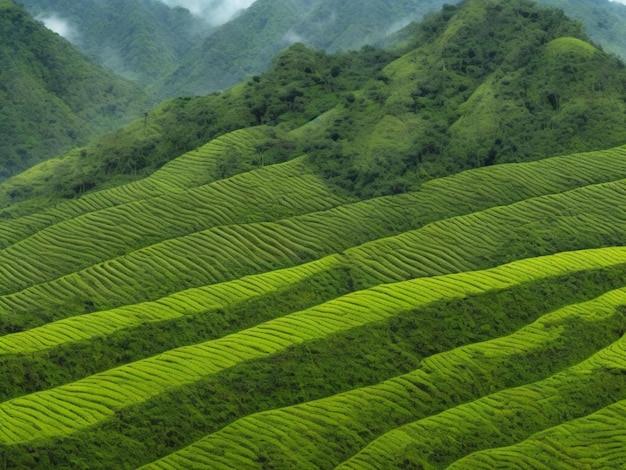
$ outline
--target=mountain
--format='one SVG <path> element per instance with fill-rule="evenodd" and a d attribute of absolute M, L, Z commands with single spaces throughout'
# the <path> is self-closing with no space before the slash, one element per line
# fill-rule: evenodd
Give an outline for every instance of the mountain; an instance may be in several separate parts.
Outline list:
<path fill-rule="evenodd" d="M 329 0 L 258 0 L 236 18 L 221 26 L 193 50 L 181 66 L 166 79 L 162 89 L 162 96 L 199 95 L 225 88 L 244 79 L 266 71 L 274 55 L 292 43 L 301 42 L 311 47 L 331 52 L 355 49 L 377 41 L 413 20 L 418 20 L 426 13 L 437 9 L 444 4 L 444 0 L 393 0 L 385 2 L 370 0 L 358 2 L 336 2 Z"/>
<path fill-rule="evenodd" d="M 438 0 L 421 1 L 413 0 L 395 0 L 388 2 L 373 0 L 358 2 L 333 2 L 329 0 L 258 0 L 236 18 L 220 27 L 192 51 L 181 66 L 168 77 L 161 89 L 161 96 L 190 95 L 200 95 L 225 88 L 248 77 L 264 72 L 275 54 L 292 42 L 302 42 L 308 46 L 331 53 L 356 49 L 368 44 L 378 44 L 395 31 L 413 21 L 418 21 L 426 15 L 438 10 L 445 3 L 455 4 L 459 1 L 446 2 Z M 613 53 L 626 58 L 626 49 L 621 32 L 626 24 L 626 6 L 606 0 L 595 0 L 591 2 L 583 0 L 538 0 L 543 5 L 563 9 L 567 15 L 582 22 L 591 38 Z"/>
<path fill-rule="evenodd" d="M 623 63 L 590 44 L 578 23 L 524 0 L 468 0 L 457 6 L 448 5 L 418 26 L 401 51 L 362 50 L 333 56 L 296 44 L 276 56 L 270 70 L 225 91 L 203 97 L 170 99 L 137 121 L 68 154 L 39 164 L 0 185 L 0 461 L 8 468 L 48 469 L 173 468 L 456 468 L 620 468 L 626 460 L 626 372 L 626 195 L 625 75 Z"/>
<path fill-rule="evenodd" d="M 528 1 L 504 9 L 499 3 L 466 7 L 445 6 L 441 13 L 424 21 L 402 51 L 387 52 L 370 48 L 337 55 L 327 55 L 296 44 L 277 56 L 270 71 L 224 92 L 203 97 L 168 100 L 139 121 L 62 158 L 55 159 L 0 186 L 1 205 L 16 210 L 21 201 L 37 198 L 75 197 L 88 188 L 97 188 L 115 176 L 118 183 L 147 175 L 178 154 L 192 149 L 225 132 L 257 125 L 271 125 L 280 130 L 298 127 L 312 120 L 316 124 L 309 133 L 290 145 L 309 155 L 310 163 L 335 187 L 363 198 L 411 190 L 427 180 L 475 167 L 528 160 L 616 146 L 626 141 L 626 72 L 622 63 L 588 43 L 580 25 L 555 10 L 543 10 Z"/>
<path fill-rule="evenodd" d="M 88 0 L 77 2 L 62 0 L 23 0 L 19 2 L 35 17 L 47 23 L 52 27 L 63 27 L 69 40 L 98 63 L 139 84 L 145 89 L 155 85 L 160 79 L 179 65 L 193 45 L 209 33 L 210 26 L 184 8 L 171 8 L 156 0 Z"/>
<path fill-rule="evenodd" d="M 23 10 L 10 1 L 5 0 L 0 3 L 0 106 L 0 179 L 4 179 L 44 159 L 84 144 L 98 133 L 110 130 L 143 113 L 149 105 L 147 97 L 138 87 L 106 70 L 84 56 L 69 43 L 34 20 Z"/>
<path fill-rule="evenodd" d="M 63 0 L 23 0 L 22 4 L 36 17 L 65 29 L 67 38 L 101 64 L 130 79 L 161 98 L 182 95 L 199 95 L 226 88 L 246 78 L 266 71 L 274 55 L 293 42 L 301 42 L 310 47 L 333 53 L 359 48 L 367 44 L 378 44 L 396 30 L 441 8 L 443 0 L 407 0 L 347 2 L 334 2 L 327 0 L 259 0 L 232 20 L 215 29 L 183 8 L 169 8 L 159 1 L 118 0 L 70 2 Z M 606 0 L 538 0 L 541 4 L 562 9 L 572 18 L 582 21 L 591 38 L 610 52 L 626 58 L 626 45 L 621 33 L 626 23 L 626 6 Z"/>

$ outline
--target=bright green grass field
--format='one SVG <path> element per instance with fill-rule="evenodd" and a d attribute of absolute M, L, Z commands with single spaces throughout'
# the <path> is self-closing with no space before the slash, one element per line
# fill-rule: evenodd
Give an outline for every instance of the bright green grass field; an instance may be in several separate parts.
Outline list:
<path fill-rule="evenodd" d="M 626 148 L 557 157 L 537 162 L 486 167 L 427 182 L 413 192 L 361 201 L 333 192 L 311 171 L 304 156 L 223 178 L 216 173 L 220 159 L 233 154 L 250 155 L 268 130 L 261 128 L 229 133 L 171 162 L 145 180 L 91 194 L 0 223 L 0 468 L 225 468 L 619 468 L 624 462 L 626 379 Z"/>

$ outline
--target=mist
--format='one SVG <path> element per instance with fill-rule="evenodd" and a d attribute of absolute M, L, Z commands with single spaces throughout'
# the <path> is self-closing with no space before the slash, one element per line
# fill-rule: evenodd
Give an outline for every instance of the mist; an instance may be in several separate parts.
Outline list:
<path fill-rule="evenodd" d="M 161 0 L 162 2 L 171 7 L 181 6 L 187 9 L 193 14 L 202 18 L 213 26 L 217 26 L 226 22 L 232 18 L 236 13 L 248 7 L 256 1 L 254 0 Z"/>
<path fill-rule="evenodd" d="M 77 42 L 79 38 L 79 33 L 77 28 L 70 23 L 71 22 L 55 13 L 50 14 L 40 15 L 36 17 L 37 20 L 42 22 L 48 29 L 58 34 L 73 43 Z"/>

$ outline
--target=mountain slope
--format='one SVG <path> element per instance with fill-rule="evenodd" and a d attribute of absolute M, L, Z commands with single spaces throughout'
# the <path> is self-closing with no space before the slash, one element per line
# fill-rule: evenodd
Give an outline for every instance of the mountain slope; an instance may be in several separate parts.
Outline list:
<path fill-rule="evenodd" d="M 135 86 L 98 66 L 80 53 L 65 40 L 45 28 L 12 2 L 5 0 L 0 3 L 0 59 L 3 65 L 0 71 L 0 106 L 2 110 L 0 121 L 0 180 L 40 161 L 84 143 L 98 133 L 117 127 L 131 117 L 139 116 L 149 104 L 144 93 Z"/>
<path fill-rule="evenodd" d="M 100 64 L 137 83 L 145 89 L 155 84 L 178 65 L 197 41 L 201 40 L 209 31 L 209 26 L 186 10 L 181 8 L 170 8 L 156 0 L 144 1 L 112 0 L 102 1 L 90 0 L 78 2 L 69 2 L 61 0 L 24 0 L 20 2 L 34 17 L 47 21 L 63 22 L 72 33 L 69 39 L 87 55 L 93 58 Z"/>
<path fill-rule="evenodd" d="M 440 0 L 419 1 L 415 0 L 394 0 L 383 4 L 375 0 L 364 1 L 357 3 L 344 2 L 339 3 L 327 0 L 258 0 L 237 17 L 219 28 L 190 54 L 185 63 L 166 80 L 163 89 L 163 96 L 203 94 L 225 88 L 246 78 L 265 72 L 274 55 L 292 43 L 301 42 L 311 47 L 333 52 L 360 48 L 364 45 L 375 42 L 411 20 L 419 20 L 425 13 L 438 9 L 444 2 Z"/>
<path fill-rule="evenodd" d="M 626 39 L 623 34 L 626 27 L 626 5 L 608 0 L 540 0 L 537 2 L 543 5 L 562 9 L 571 18 L 582 22 L 586 31 L 593 40 L 607 51 L 617 55 L 626 61 Z"/>
<path fill-rule="evenodd" d="M 588 44 L 579 24 L 568 19 L 556 10 L 543 10 L 530 2 L 508 3 L 475 1 L 460 7 L 448 6 L 421 25 L 402 54 L 371 49 L 330 56 L 296 44 L 277 56 L 270 71 L 224 92 L 203 97 L 169 100 L 140 120 L 81 149 L 32 169 L 0 186 L 0 206 L 24 214 L 37 198 L 75 197 L 115 177 L 118 183 L 147 175 L 181 152 L 191 150 L 221 133 L 257 125 L 275 126 L 277 132 L 264 146 L 275 149 L 272 159 L 264 163 L 275 163 L 299 154 L 308 154 L 308 162 L 336 188 L 361 197 L 405 192 L 427 180 L 469 168 L 617 146 L 626 141 L 626 73 L 621 62 Z M 221 168 L 225 177 L 263 163 L 256 158 L 236 163 Z M 289 136 L 284 132 L 309 122 L 309 126 Z"/>

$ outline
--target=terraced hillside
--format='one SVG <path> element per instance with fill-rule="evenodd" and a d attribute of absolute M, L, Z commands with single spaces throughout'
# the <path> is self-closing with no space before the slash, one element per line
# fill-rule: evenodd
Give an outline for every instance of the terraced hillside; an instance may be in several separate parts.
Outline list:
<path fill-rule="evenodd" d="M 144 180 L 92 193 L 0 224 L 0 465 L 9 468 L 416 468 L 570 467 L 579 461 L 591 468 L 617 468 L 625 460 L 623 419 L 626 388 L 625 332 L 626 324 L 626 147 L 523 163 L 486 167 L 426 182 L 413 192 L 365 200 L 331 191 L 303 156 L 222 178 L 220 168 L 235 153 L 243 158 L 258 150 L 270 129 L 260 127 L 231 132 L 175 159 Z"/>

